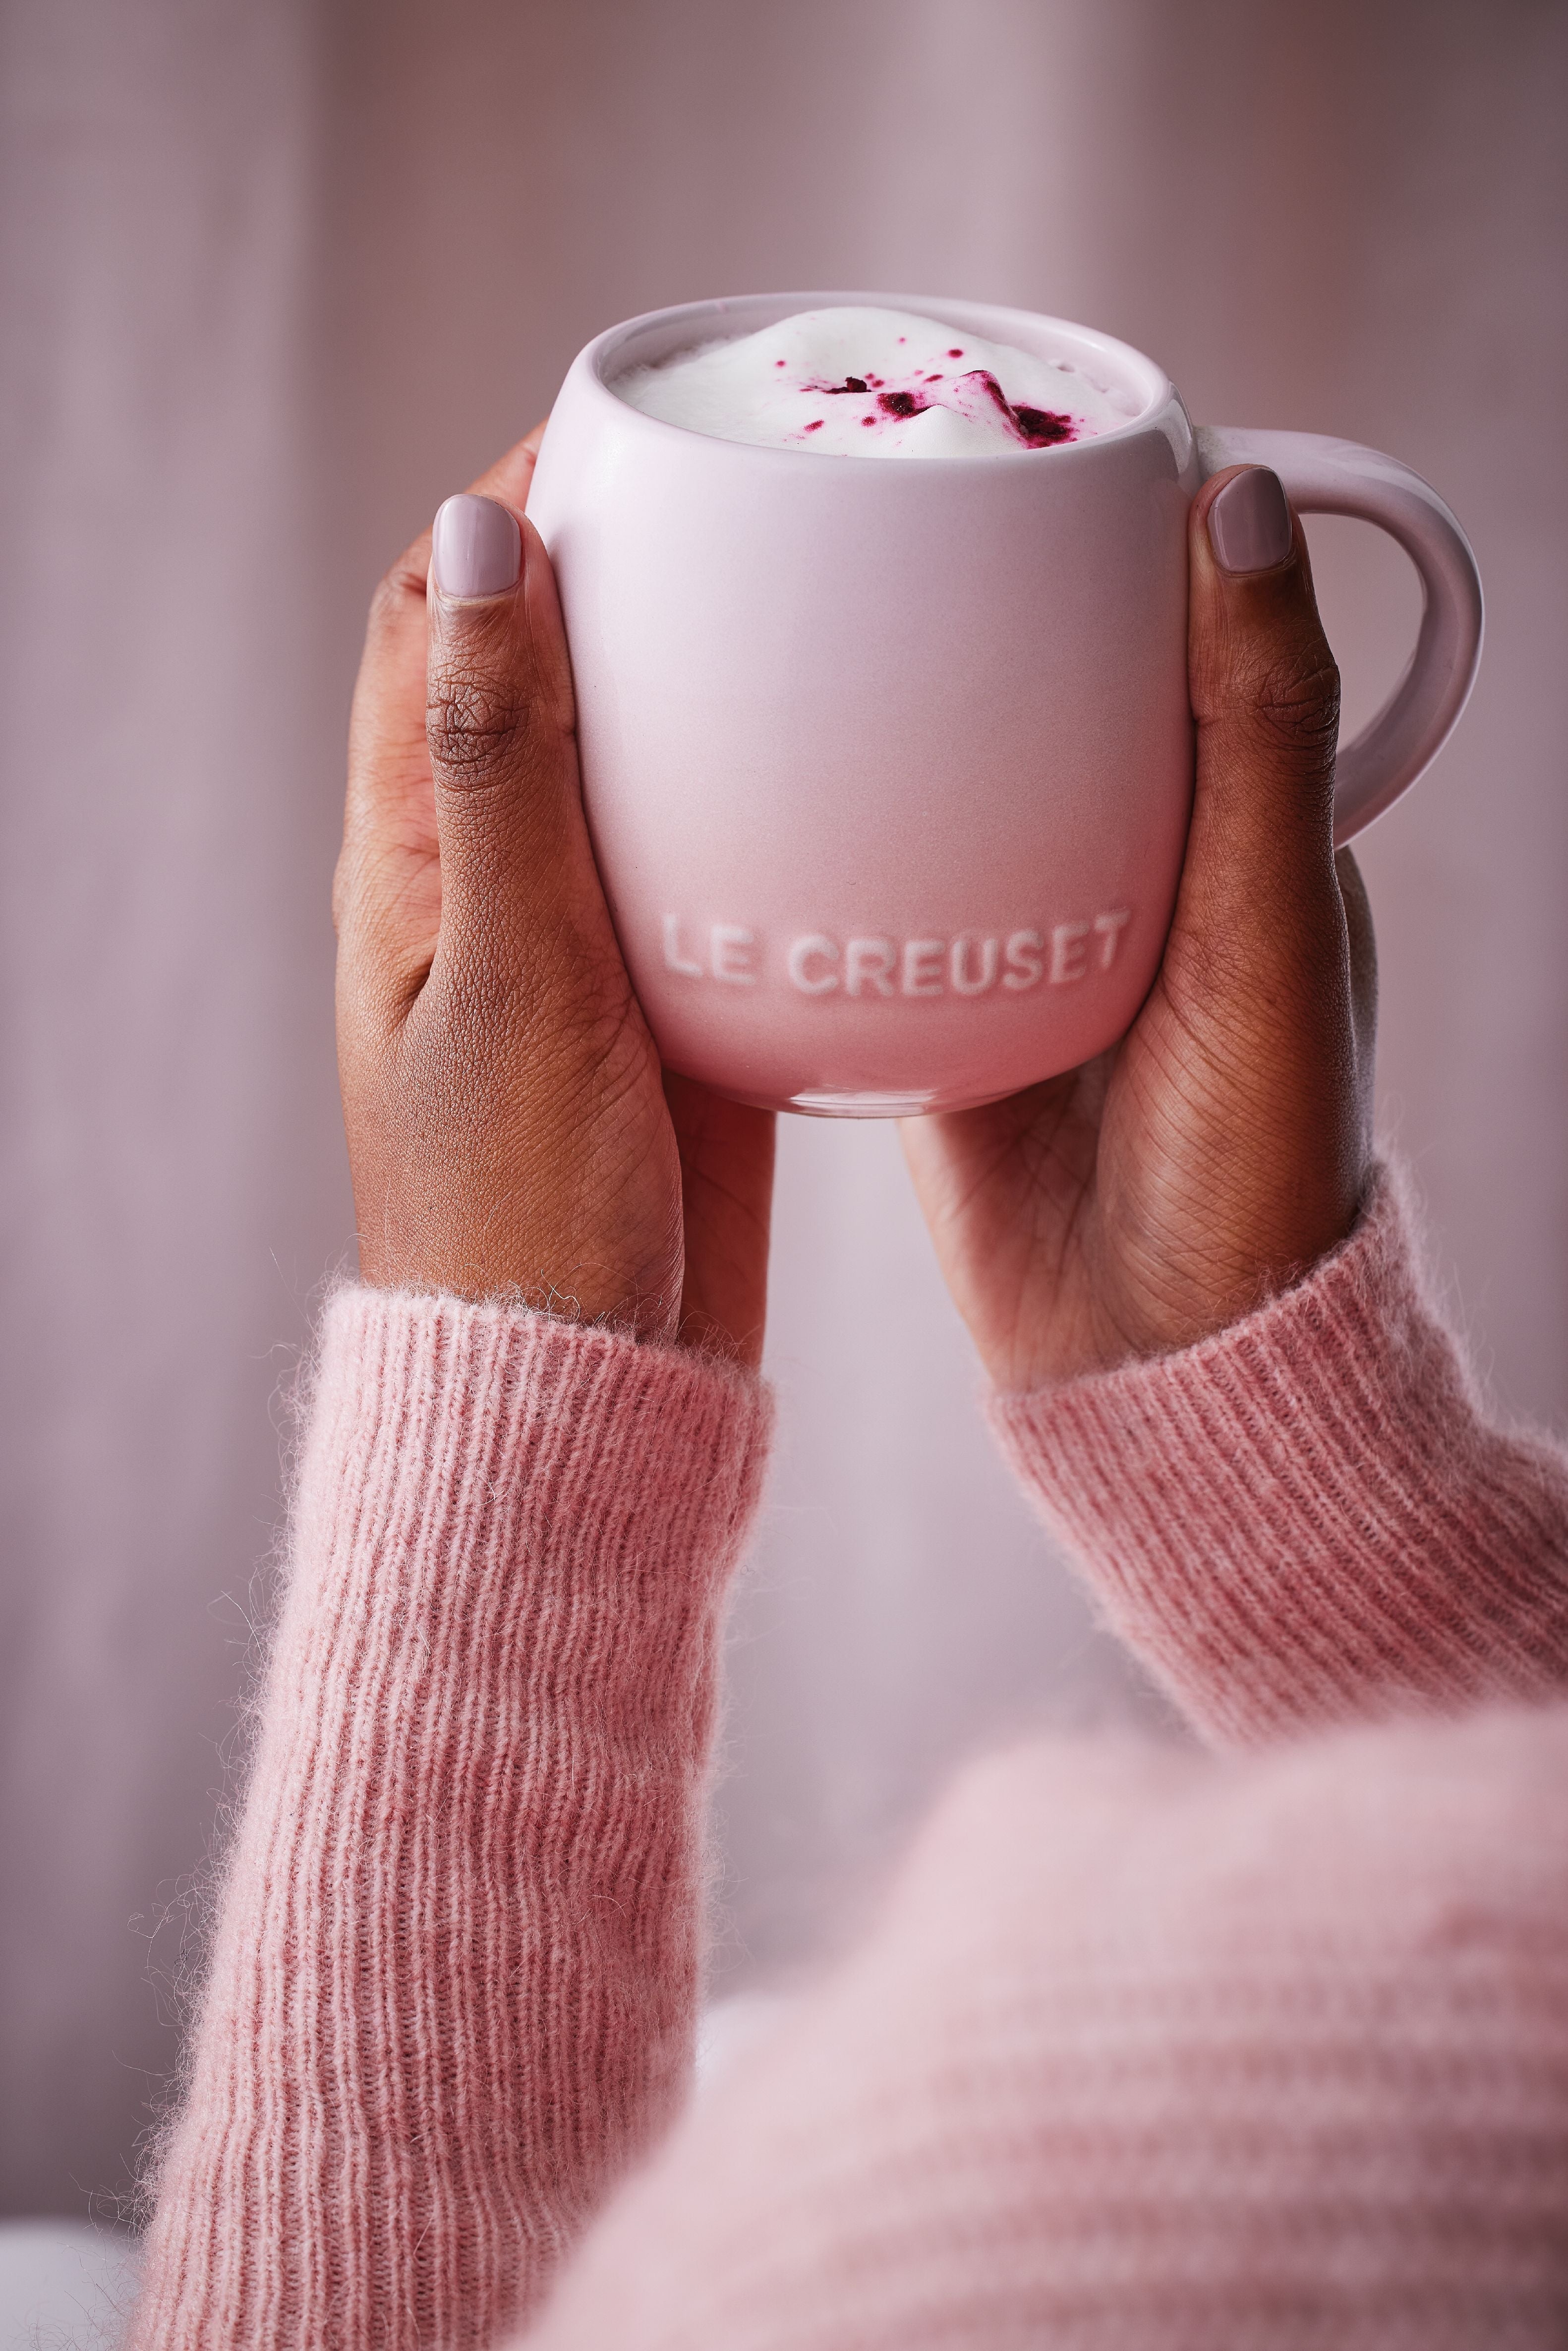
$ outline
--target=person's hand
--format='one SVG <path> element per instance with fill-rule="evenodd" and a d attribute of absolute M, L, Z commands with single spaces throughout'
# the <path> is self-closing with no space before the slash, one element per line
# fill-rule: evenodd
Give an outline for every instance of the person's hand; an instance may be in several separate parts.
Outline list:
<path fill-rule="evenodd" d="M 755 1365 L 763 1331 L 774 1123 L 674 1076 L 665 1079 L 620 954 L 595 867 L 580 804 L 570 663 L 548 555 L 522 515 L 542 426 L 436 518 L 382 581 L 372 606 L 351 721 L 345 837 L 336 879 L 339 1056 L 363 1279 L 372 1284 L 503 1297 L 654 1338 L 720 1346 Z"/>
<path fill-rule="evenodd" d="M 1196 798 L 1179 895 L 1160 972 L 1129 1035 L 1100 1060 L 990 1107 L 904 1123 L 904 1149 L 946 1278 L 993 1381 L 1015 1392 L 1177 1349 L 1224 1327 L 1299 1277 L 1353 1228 L 1369 1176 L 1375 977 L 1370 915 L 1355 863 L 1331 845 L 1339 679 L 1317 617 L 1304 542 L 1273 473 L 1250 466 L 1218 475 L 1195 499 L 1190 520 L 1189 686 L 1197 729 Z"/>

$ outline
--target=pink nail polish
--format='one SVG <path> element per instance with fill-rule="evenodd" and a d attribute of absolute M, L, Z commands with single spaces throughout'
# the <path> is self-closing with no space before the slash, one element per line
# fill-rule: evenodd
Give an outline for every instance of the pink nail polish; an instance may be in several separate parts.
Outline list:
<path fill-rule="evenodd" d="M 1228 572 L 1246 574 L 1281 565 L 1291 552 L 1293 538 L 1290 510 L 1279 476 L 1269 467 L 1253 466 L 1237 475 L 1218 494 L 1208 510 L 1207 526 L 1211 546 L 1218 561 Z"/>
<path fill-rule="evenodd" d="M 507 508 L 490 498 L 462 493 L 446 499 L 436 513 L 433 534 L 433 568 L 436 583 L 444 593 L 458 598 L 476 598 L 496 595 L 512 587 L 518 578 L 521 563 L 521 538 L 518 522 Z"/>

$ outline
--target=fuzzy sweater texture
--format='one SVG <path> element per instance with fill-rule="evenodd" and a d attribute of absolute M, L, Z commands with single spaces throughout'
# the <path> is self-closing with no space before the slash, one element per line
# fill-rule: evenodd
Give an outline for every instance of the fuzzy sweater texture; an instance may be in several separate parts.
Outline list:
<path fill-rule="evenodd" d="M 1385 1179 L 1354 1238 L 1302 1283 L 1234 1329 L 1178 1355 L 990 1405 L 1007 1457 L 1122 1633 L 1201 1735 L 1195 1748 L 1038 1739 L 970 1769 L 928 1823 L 868 1935 L 695 2105 L 686 2097 L 701 1979 L 706 1808 L 724 1595 L 758 1501 L 770 1415 L 759 1385 L 714 1364 L 511 1309 L 349 1290 L 329 1309 L 250 1786 L 227 1867 L 183 2105 L 164 2147 L 136 2351 L 430 2351 L 516 2341 L 547 2351 L 1559 2351 L 1568 2341 L 1568 1464 L 1547 1442 L 1495 1430 L 1423 1286 L 1395 1188 Z"/>

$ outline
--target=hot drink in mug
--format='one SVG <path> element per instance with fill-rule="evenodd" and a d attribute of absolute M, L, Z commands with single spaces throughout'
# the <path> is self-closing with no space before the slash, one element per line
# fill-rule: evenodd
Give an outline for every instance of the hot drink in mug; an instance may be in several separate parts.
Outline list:
<path fill-rule="evenodd" d="M 666 1064 L 745 1101 L 851 1116 L 904 1114 L 991 1100 L 1089 1059 L 1125 1032 L 1157 969 L 1176 894 L 1190 805 L 1194 750 L 1186 671 L 1187 505 L 1207 474 L 1249 459 L 1273 466 L 1298 508 L 1358 516 L 1390 531 L 1418 567 L 1425 606 L 1414 660 L 1383 711 L 1339 758 L 1335 831 L 1343 841 L 1389 805 L 1433 758 L 1464 707 L 1479 653 L 1482 599 L 1471 551 L 1449 510 L 1420 476 L 1370 449 L 1311 434 L 1192 427 L 1176 390 L 1155 362 L 1105 335 L 1049 318 L 974 304 L 862 295 L 789 295 L 698 304 L 649 315 L 601 335 L 574 361 L 550 419 L 528 503 L 558 575 L 576 684 L 585 799 L 597 857 L 631 976 Z"/>

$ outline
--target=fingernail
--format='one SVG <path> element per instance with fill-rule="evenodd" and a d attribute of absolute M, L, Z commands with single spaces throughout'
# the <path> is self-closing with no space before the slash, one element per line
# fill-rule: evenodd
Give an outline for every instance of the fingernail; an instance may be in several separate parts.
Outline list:
<path fill-rule="evenodd" d="M 462 494 L 449 497 L 437 511 L 433 530 L 433 568 L 437 586 L 446 594 L 464 599 L 498 594 L 516 584 L 521 567 L 521 536 L 518 523 L 508 508 L 485 496 Z"/>
<path fill-rule="evenodd" d="M 1292 551 L 1293 537 L 1290 510 L 1281 481 L 1272 469 L 1254 465 L 1237 475 L 1219 493 L 1208 509 L 1207 525 L 1211 546 L 1220 566 L 1233 573 L 1254 573 L 1281 564 Z"/>

